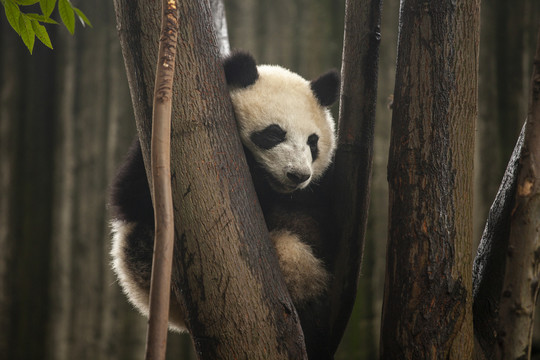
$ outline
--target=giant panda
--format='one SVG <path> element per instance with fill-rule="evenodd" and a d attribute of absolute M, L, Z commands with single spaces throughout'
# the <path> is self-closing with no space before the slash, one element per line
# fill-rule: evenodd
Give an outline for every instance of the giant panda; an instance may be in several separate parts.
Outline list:
<path fill-rule="evenodd" d="M 289 293 L 304 325 L 314 326 L 306 313 L 325 298 L 330 277 L 325 251 L 331 242 L 328 195 L 320 184 L 332 161 L 336 146 L 335 124 L 328 107 L 334 103 L 339 93 L 339 75 L 333 70 L 312 81 L 307 81 L 299 75 L 279 66 L 269 65 L 258 65 L 249 53 L 235 52 L 224 60 L 223 64 L 241 139 L 256 191 Z M 112 251 L 113 267 L 120 284 L 128 298 L 144 315 L 148 316 L 148 310 L 154 227 L 153 208 L 139 142 L 136 138 L 111 187 L 112 230 L 113 238 Z M 170 328 L 181 331 L 186 329 L 181 307 L 171 294 Z M 308 354 L 319 340 L 304 329 Z"/>

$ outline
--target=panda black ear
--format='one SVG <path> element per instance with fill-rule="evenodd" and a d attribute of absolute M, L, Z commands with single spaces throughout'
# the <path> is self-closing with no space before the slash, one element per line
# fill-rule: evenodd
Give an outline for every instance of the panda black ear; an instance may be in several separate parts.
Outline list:
<path fill-rule="evenodd" d="M 252 55 L 246 52 L 236 51 L 224 59 L 223 63 L 227 84 L 240 87 L 247 87 L 255 83 L 259 76 L 257 69 L 256 63 Z"/>
<path fill-rule="evenodd" d="M 313 92 L 318 101 L 321 105 L 326 107 L 332 105 L 337 99 L 339 94 L 340 80 L 339 73 L 335 70 L 331 70 L 316 79 L 311 81 L 310 85 Z"/>

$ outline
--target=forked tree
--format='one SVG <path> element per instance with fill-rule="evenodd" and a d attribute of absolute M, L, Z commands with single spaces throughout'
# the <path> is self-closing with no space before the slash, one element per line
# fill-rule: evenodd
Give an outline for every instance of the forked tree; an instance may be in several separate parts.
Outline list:
<path fill-rule="evenodd" d="M 178 9 L 180 22 L 175 75 L 171 141 L 171 167 L 176 239 L 173 272 L 178 272 L 184 284 L 173 284 L 173 293 L 186 308 L 193 341 L 202 358 L 228 358 L 241 357 L 247 350 L 254 357 L 278 357 L 279 350 L 291 357 L 302 358 L 305 351 L 297 316 L 284 284 L 279 276 L 276 257 L 272 255 L 262 215 L 255 205 L 255 196 L 236 130 L 231 105 L 225 85 L 215 35 L 207 28 L 212 28 L 211 15 L 206 2 L 181 2 Z M 130 87 L 135 106 L 135 115 L 144 156 L 148 160 L 151 102 L 148 97 L 153 86 L 158 28 L 159 5 L 145 2 L 119 1 L 115 3 Z M 277 323 L 286 340 L 278 344 Z M 238 324 L 242 324 L 243 332 L 258 336 L 246 336 L 238 332 Z M 269 255 L 259 262 L 258 250 Z M 269 284 L 266 294 L 262 284 Z M 245 191 L 231 191 L 234 187 Z M 143 38 L 142 33 L 152 34 Z M 244 315 L 247 308 L 250 316 Z"/>
<path fill-rule="evenodd" d="M 539 260 L 537 256 L 540 242 L 538 219 L 538 167 L 540 163 L 538 132 L 540 78 L 538 74 L 540 55 L 537 49 L 531 83 L 527 124 L 518 141 L 489 216 L 471 275 L 472 223 L 472 162 L 474 129 L 477 107 L 477 78 L 479 1 L 425 3 L 405 0 L 401 3 L 398 57 L 388 177 L 390 186 L 390 221 L 381 345 L 382 358 L 516 359 L 530 357 L 535 303 L 538 295 Z"/>
<path fill-rule="evenodd" d="M 174 295 L 185 308 L 192 339 L 201 358 L 290 358 L 305 358 L 305 347 L 298 317 L 285 287 L 256 197 L 238 136 L 229 96 L 224 80 L 220 56 L 214 34 L 210 31 L 212 19 L 207 2 L 187 1 L 179 4 L 180 25 L 175 76 L 171 142 L 171 166 L 176 238 L 173 270 L 183 282 L 172 285 Z M 351 105 L 359 95 L 366 99 L 359 108 L 365 117 L 355 125 L 355 112 L 349 111 L 340 123 L 348 135 L 342 138 L 336 159 L 336 172 L 350 181 L 335 198 L 349 200 L 336 203 L 336 208 L 342 210 L 345 204 L 348 213 L 336 227 L 335 258 L 328 259 L 334 276 L 331 286 L 333 295 L 323 307 L 314 309 L 313 316 L 321 326 L 313 330 L 328 334 L 320 344 L 321 358 L 331 358 L 344 331 L 355 297 L 367 211 L 376 82 L 376 69 L 379 36 L 380 1 L 347 6 L 350 26 L 370 36 L 350 37 L 356 42 L 349 45 L 348 55 L 361 60 L 357 66 L 361 70 L 345 70 L 344 79 L 354 80 L 344 87 L 343 95 Z M 154 79 L 159 9 L 154 3 L 117 0 L 115 4 L 120 35 L 134 107 L 139 136 L 144 156 L 148 160 L 152 87 Z M 362 184 L 352 202 L 348 188 L 356 188 L 356 184 Z M 373 74 L 365 86 L 361 76 L 367 69 Z M 365 171 L 349 164 L 358 162 L 359 156 L 366 167 Z"/>
<path fill-rule="evenodd" d="M 519 296 L 503 287 L 502 280 L 512 270 L 507 266 L 498 272 L 489 270 L 504 255 L 480 251 L 472 273 L 472 182 L 474 129 L 477 112 L 477 83 L 479 23 L 479 0 L 427 2 L 407 0 L 401 2 L 397 71 L 388 177 L 390 185 L 390 222 L 381 343 L 382 358 L 468 358 L 501 355 L 510 347 L 502 325 L 507 322 L 496 313 L 486 314 L 491 322 L 484 326 L 480 319 L 486 294 L 481 286 L 493 276 L 501 283 L 488 295 L 514 299 L 508 308 L 514 313 Z M 282 278 L 255 195 L 234 122 L 233 112 L 221 68 L 220 54 L 211 28 L 212 18 L 207 2 L 187 1 L 179 4 L 180 25 L 173 105 L 172 146 L 172 175 L 176 240 L 173 270 L 183 282 L 172 285 L 173 293 L 185 308 L 193 341 L 201 358 L 306 358 L 302 329 Z M 321 358 L 332 358 L 343 333 L 354 301 L 362 253 L 369 198 L 381 4 L 379 0 L 347 2 L 340 105 L 339 144 L 330 185 L 334 188 L 335 240 L 329 261 L 333 277 L 328 302 L 312 314 L 322 324 Z M 143 154 L 149 160 L 151 99 L 156 59 L 159 5 L 140 1 L 115 0 L 117 18 Z M 517 187 L 518 196 L 536 194 L 535 175 Z M 503 222 L 513 215 L 513 198 L 509 195 Z M 487 349 L 503 338 L 503 349 Z M 483 250 L 498 247 L 486 238 Z M 475 330 L 473 335 L 473 275 L 475 279 L 474 304 Z M 508 255 L 510 249 L 506 243 L 500 250 Z M 532 313 L 526 313 L 525 319 L 531 323 Z"/>

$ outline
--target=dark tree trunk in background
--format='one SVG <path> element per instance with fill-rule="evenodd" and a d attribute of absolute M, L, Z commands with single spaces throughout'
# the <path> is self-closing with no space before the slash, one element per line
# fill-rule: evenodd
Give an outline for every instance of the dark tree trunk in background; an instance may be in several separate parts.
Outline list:
<path fill-rule="evenodd" d="M 328 68 L 338 68 L 341 61 L 344 11 L 344 0 L 313 0 L 309 1 L 271 0 L 225 0 L 229 25 L 231 48 L 237 48 L 246 50 L 254 54 L 259 63 L 278 64 L 287 67 L 309 79 L 315 78 Z"/>
<path fill-rule="evenodd" d="M 209 0 L 214 26 L 216 31 L 216 35 L 220 54 L 225 55 L 230 54 L 230 48 L 228 30 L 226 18 L 226 11 L 225 6 L 222 0 Z"/>
<path fill-rule="evenodd" d="M 94 29 L 79 29 L 75 39 L 62 27 L 51 27 L 55 49 L 51 51 L 36 43 L 34 55 L 30 56 L 19 38 L 1 15 L 0 48 L 4 49 L 0 58 L 0 167 L 1 190 L 0 201 L 0 341 L 0 357 L 12 359 L 74 359 L 135 358 L 144 351 L 144 321 L 127 303 L 120 291 L 110 270 L 110 239 L 106 213 L 107 186 L 134 133 L 133 116 L 115 26 L 112 5 L 107 1 L 96 1 L 88 8 L 83 9 L 93 22 Z"/>
<path fill-rule="evenodd" d="M 390 223 L 381 343 L 381 354 L 383 359 L 410 358 L 439 358 L 456 359 L 471 358 L 473 349 L 471 294 L 472 191 L 474 128 L 477 111 L 477 70 L 479 27 L 479 0 L 468 0 L 457 3 L 450 1 L 435 2 L 409 1 L 401 1 L 399 43 L 391 143 L 388 170 L 390 193 Z"/>
<path fill-rule="evenodd" d="M 500 320 L 498 332 L 498 357 L 503 359 L 530 357 L 533 328 L 534 311 L 539 289 L 540 249 L 540 75 L 540 24 L 539 22 L 536 51 L 534 57 L 532 75 L 530 83 L 528 111 L 522 150 L 517 178 L 517 187 L 515 197 L 515 204 L 511 219 L 509 240 L 506 264 L 507 270 L 505 274 L 500 305 Z"/>
<path fill-rule="evenodd" d="M 481 15 L 480 64 L 479 75 L 479 115 L 476 140 L 475 179 L 475 245 L 481 238 L 488 212 L 495 196 L 508 161 L 522 125 L 525 120 L 527 109 L 527 97 L 536 40 L 536 32 L 540 17 L 540 2 L 536 0 L 516 0 L 511 2 L 504 0 L 483 1 Z"/>
<path fill-rule="evenodd" d="M 530 87 L 528 119 L 516 146 L 488 220 L 480 245 L 474 268 L 475 300 L 475 334 L 479 343 L 478 358 L 493 359 L 513 359 L 530 357 L 533 329 L 534 309 L 538 293 L 539 261 L 537 254 L 539 250 L 539 234 L 540 192 L 539 187 L 540 177 L 537 172 L 540 162 L 540 30 L 539 27 L 537 48 Z"/>
<path fill-rule="evenodd" d="M 212 21 L 210 12 L 205 3 L 193 1 L 179 4 L 179 18 L 183 19 L 180 25 L 175 79 L 172 136 L 172 172 L 176 238 L 174 269 L 177 279 L 182 279 L 175 287 L 175 295 L 185 306 L 189 315 L 187 320 L 195 346 L 201 358 L 303 358 L 305 353 L 299 321 L 282 279 L 276 257 L 271 247 L 263 217 L 258 206 L 238 135 L 214 34 L 206 30 Z M 115 4 L 121 39 L 143 152 L 148 160 L 150 106 L 155 64 L 149 59 L 156 59 L 158 29 L 155 4 L 117 0 Z"/>
<path fill-rule="evenodd" d="M 35 48 L 35 55 L 40 61 L 30 58 L 21 43 L 20 39 L 9 26 L 2 12 L 0 36 L 0 46 L 3 50 L 0 59 L 0 84 L 1 88 L 0 109 L 0 176 L 1 182 L 0 205 L 0 353 L 7 358 L 39 358 L 46 348 L 46 340 L 43 335 L 47 329 L 47 314 L 45 310 L 50 302 L 46 297 L 49 281 L 47 274 L 52 263 L 48 256 L 51 240 L 51 210 L 53 178 L 52 171 L 53 163 L 54 129 L 52 112 L 54 107 L 47 95 L 54 80 L 54 63 L 43 49 Z M 30 98 L 33 105 L 27 104 Z M 36 82 L 43 85 L 35 86 Z"/>
<path fill-rule="evenodd" d="M 105 356 L 105 351 L 110 351 L 112 356 L 134 356 L 136 349 L 122 346 L 123 338 L 117 334 L 123 332 L 130 343 L 139 338 L 136 315 L 128 313 L 129 306 L 118 292 L 110 267 L 110 239 L 106 213 L 107 189 L 110 180 L 114 174 L 117 162 L 123 155 L 126 144 L 134 129 L 128 122 L 132 116 L 126 91 L 119 47 L 115 38 L 112 6 L 107 3 L 93 5 L 96 30 L 80 32 L 75 39 L 65 32 L 60 32 L 58 45 L 53 54 L 56 58 L 55 99 L 51 100 L 56 107 L 52 115 L 58 119 L 55 129 L 53 204 L 51 249 L 50 320 L 48 330 L 50 355 L 55 359 L 87 358 L 91 359 Z M 115 322 L 113 314 L 120 311 L 127 316 L 127 323 L 122 314 Z"/>

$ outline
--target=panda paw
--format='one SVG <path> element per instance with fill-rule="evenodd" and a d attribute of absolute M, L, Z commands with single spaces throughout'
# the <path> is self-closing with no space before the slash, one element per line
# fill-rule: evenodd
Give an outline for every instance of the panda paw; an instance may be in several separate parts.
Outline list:
<path fill-rule="evenodd" d="M 289 292 L 294 303 L 296 304 L 311 300 L 323 294 L 327 288 L 330 276 L 326 270 L 322 261 L 315 257 L 310 246 L 302 242 L 297 235 L 285 230 L 279 230 L 269 233 L 276 249 L 281 269 Z"/>

